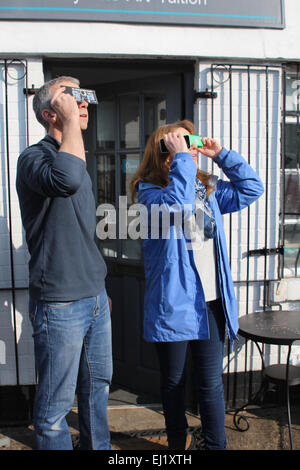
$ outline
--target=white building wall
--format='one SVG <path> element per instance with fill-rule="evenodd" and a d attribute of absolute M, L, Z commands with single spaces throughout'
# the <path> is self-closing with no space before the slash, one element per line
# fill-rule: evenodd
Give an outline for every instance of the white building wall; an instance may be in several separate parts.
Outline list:
<path fill-rule="evenodd" d="M 214 73 L 210 63 L 203 63 L 199 61 L 196 68 L 195 81 L 195 89 L 201 91 L 208 89 L 217 93 L 217 98 L 213 100 L 198 99 L 195 108 L 195 121 L 198 125 L 198 131 L 201 136 L 213 136 L 219 140 L 224 147 L 236 150 L 247 160 L 259 175 L 265 187 L 265 194 L 248 209 L 223 217 L 232 273 L 238 304 L 239 316 L 263 310 L 264 296 L 264 279 L 270 280 L 278 278 L 278 256 L 268 256 L 266 266 L 264 256 L 247 258 L 247 251 L 267 248 L 275 248 L 279 246 L 280 202 L 281 123 L 282 101 L 282 77 L 280 68 L 270 66 L 266 73 L 266 67 L 254 66 L 249 67 L 249 75 L 247 66 L 232 66 L 230 76 L 230 65 L 214 67 Z M 224 359 L 224 371 L 260 370 L 261 360 L 258 349 L 252 345 L 245 345 L 244 339 L 240 338 L 233 353 Z M 286 360 L 287 348 L 275 346 L 263 346 L 266 365 Z M 222 171 L 208 159 L 200 158 L 202 170 L 209 171 L 226 180 Z M 299 363 L 299 347 L 295 346 L 292 358 L 294 364 Z M 247 99 L 250 98 L 250 113 Z M 249 279 L 249 288 L 247 284 L 246 279 Z M 299 300 L 299 291 L 296 296 Z M 248 142 L 250 136 L 250 149 Z M 280 308 L 274 305 L 274 309 Z"/>
<path fill-rule="evenodd" d="M 109 57 L 124 57 L 128 56 L 141 57 L 196 57 L 208 58 L 215 57 L 233 57 L 242 59 L 251 58 L 266 60 L 270 59 L 299 60 L 300 30 L 299 26 L 300 8 L 300 0 L 285 0 L 286 28 L 281 30 L 246 28 L 214 28 L 210 27 L 131 24 L 67 22 L 9 21 L 0 21 L 0 55 L 7 54 L 11 56 L 55 56 L 56 54 L 68 56 Z"/>
<path fill-rule="evenodd" d="M 14 314 L 11 281 L 7 180 L 6 143 L 5 90 L 3 76 L 4 64 L 2 68 L 0 87 L 2 112 L 1 117 L 1 190 L 0 201 L 1 219 L 0 232 L 1 242 L 0 247 L 1 289 L 0 345 L 0 385 L 13 385 L 17 383 L 15 354 L 17 350 L 20 374 L 18 383 L 29 384 L 35 382 L 33 347 L 31 326 L 28 317 L 28 269 L 27 264 L 28 256 L 15 188 L 16 164 L 19 153 L 27 146 L 26 129 L 26 105 L 23 89 L 26 85 L 22 76 L 24 67 L 16 62 L 9 65 L 8 84 L 9 150 L 13 254 L 16 292 Z M 265 78 L 260 70 L 250 74 L 252 100 L 250 129 L 251 135 L 251 152 L 248 156 L 248 124 L 247 101 L 248 77 L 246 68 L 241 67 L 232 71 L 232 147 L 249 159 L 251 164 L 266 184 L 266 101 Z M 281 102 L 281 77 L 279 68 L 269 68 L 269 150 L 270 154 L 268 174 L 268 205 L 269 209 L 267 246 L 274 247 L 278 246 L 279 220 L 280 124 Z M 214 120 L 212 120 L 211 100 L 198 100 L 195 110 L 195 122 L 198 126 L 200 135 L 214 135 L 225 147 L 230 148 L 229 103 L 229 85 L 225 71 L 219 71 L 216 78 L 222 83 L 214 82 L 214 90 L 219 94 L 213 105 Z M 246 280 L 247 264 L 248 210 L 232 215 L 232 240 L 231 263 L 234 282 Z M 224 364 L 224 371 L 239 371 L 261 369 L 260 357 L 255 347 L 246 345 L 242 338 L 230 356 L 225 355 Z M 248 293 L 248 312 L 261 311 L 263 304 L 264 257 L 250 258 L 249 271 L 249 280 L 262 282 L 250 282 Z M 249 249 L 265 248 L 265 223 L 266 193 L 250 208 L 250 230 Z M 195 90 L 211 89 L 211 63 L 203 63 L 199 61 L 196 68 L 195 81 Z M 44 81 L 41 59 L 28 60 L 28 83 L 39 87 Z M 44 136 L 43 128 L 36 121 L 29 98 L 28 116 L 29 138 L 30 145 Z M 240 316 L 246 313 L 246 283 L 240 282 L 235 284 Z M 285 359 L 286 349 L 268 345 L 265 349 L 266 357 L 266 364 L 278 361 L 278 357 Z M 277 278 L 277 257 L 270 257 L 267 266 L 267 279 Z M 230 217 L 225 215 L 224 223 L 229 246 Z M 214 171 L 219 177 L 225 177 L 215 166 Z M 207 165 L 202 165 L 203 169 L 210 170 Z"/>
<path fill-rule="evenodd" d="M 199 61 L 196 68 L 195 89 L 203 90 L 211 85 L 210 65 L 212 60 L 259 61 L 299 61 L 300 30 L 299 26 L 300 0 L 286 0 L 286 29 L 278 30 L 144 25 L 133 24 L 9 21 L 0 21 L 0 57 L 28 59 L 28 86 L 39 87 L 44 81 L 41 57 L 53 57 L 120 58 L 187 58 Z M 10 181 L 7 180 L 4 66 L 0 60 L 0 290 L 0 385 L 12 385 L 17 383 L 16 373 L 15 340 L 16 339 L 21 384 L 34 383 L 35 379 L 31 328 L 27 315 L 28 257 L 15 189 L 16 161 L 21 150 L 43 137 L 44 131 L 33 115 L 30 97 L 28 112 L 29 138 L 27 142 L 25 124 L 26 109 L 23 91 L 25 80 L 22 76 L 23 66 L 16 62 L 10 64 L 8 81 Z M 268 172 L 268 247 L 278 246 L 279 198 L 281 82 L 278 70 L 270 68 L 269 82 L 271 91 L 269 104 L 270 122 L 269 146 L 271 157 Z M 251 74 L 251 87 L 255 103 L 251 111 L 251 145 L 250 162 L 266 183 L 265 82 L 260 73 Z M 233 73 L 233 121 L 232 147 L 248 158 L 248 118 L 245 114 L 247 95 L 247 71 Z M 246 210 L 232 216 L 232 272 L 235 281 L 243 281 L 247 268 L 245 253 L 247 249 L 248 214 Z M 223 145 L 229 147 L 228 83 L 214 85 L 219 97 L 214 103 L 214 135 L 220 139 Z M 242 339 L 232 354 L 224 362 L 224 369 L 231 372 L 245 370 L 245 360 L 248 369 L 260 369 L 260 360 L 254 344 L 245 346 Z M 265 222 L 266 194 L 250 208 L 251 237 L 249 249 L 265 248 Z M 201 135 L 211 135 L 211 114 L 210 102 L 201 101 L 195 109 L 195 121 Z M 8 209 L 8 189 L 9 185 L 11 189 L 12 232 L 14 268 L 16 289 L 15 310 L 11 289 L 11 276 Z M 249 289 L 248 312 L 262 310 L 263 282 L 252 282 Z M 259 281 L 264 278 L 264 258 L 250 258 L 249 275 L 251 280 Z M 246 284 L 239 282 L 236 287 L 240 316 L 246 311 Z M 284 348 L 266 346 L 267 362 L 276 362 L 285 352 Z M 268 257 L 267 278 L 277 277 L 277 257 Z M 229 217 L 224 217 L 224 222 L 229 243 Z"/>
<path fill-rule="evenodd" d="M 0 354 L 0 385 L 15 385 L 19 381 L 21 385 L 35 383 L 35 374 L 32 333 L 31 327 L 28 316 L 28 262 L 29 258 L 24 235 L 15 185 L 17 160 L 20 153 L 28 144 L 38 141 L 44 134 L 43 128 L 35 121 L 30 101 L 28 110 L 29 132 L 29 139 L 27 139 L 27 109 L 25 96 L 23 90 L 26 86 L 26 71 L 25 62 L 8 60 L 6 69 L 4 61 L 0 61 L 0 158 L 1 166 L 0 195 Z M 29 83 L 35 83 L 38 87 L 44 82 L 41 59 L 28 60 L 27 70 Z M 13 298 L 13 285 L 11 264 L 10 233 L 12 238 L 12 250 L 15 293 Z M 9 138 L 8 143 L 6 129 L 8 125 L 8 134 Z M 19 371 L 19 379 L 17 375 L 17 362 Z M 7 78 L 7 88 L 5 84 L 5 78 Z M 9 168 L 9 182 L 8 179 L 8 166 Z M 10 206 L 11 218 L 9 213 Z"/>

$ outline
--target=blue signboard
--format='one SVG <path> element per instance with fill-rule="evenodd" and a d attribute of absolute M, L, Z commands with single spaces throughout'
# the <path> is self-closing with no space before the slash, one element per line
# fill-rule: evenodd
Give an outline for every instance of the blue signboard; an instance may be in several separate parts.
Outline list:
<path fill-rule="evenodd" d="M 149 23 L 208 26 L 225 26 L 271 28 L 284 28 L 284 0 L 54 0 L 50 1 L 44 0 L 31 0 L 26 1 L 14 0 L 0 0 L 0 19 L 13 20 L 57 20 L 67 21 Z"/>

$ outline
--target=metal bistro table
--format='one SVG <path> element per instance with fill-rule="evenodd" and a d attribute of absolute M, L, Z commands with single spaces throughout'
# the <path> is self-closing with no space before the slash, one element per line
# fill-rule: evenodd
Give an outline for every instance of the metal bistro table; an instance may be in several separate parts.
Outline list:
<path fill-rule="evenodd" d="M 300 367 L 296 366 L 290 365 L 290 359 L 293 343 L 300 340 L 300 311 L 266 311 L 245 315 L 239 319 L 239 330 L 238 334 L 253 341 L 256 345 L 259 351 L 261 357 L 263 378 L 261 386 L 253 399 L 235 412 L 234 419 L 234 423 L 239 431 L 247 431 L 249 427 L 248 419 L 241 415 L 237 420 L 237 415 L 249 405 L 256 403 L 259 395 L 266 389 L 266 385 L 270 382 L 278 384 L 284 384 L 286 387 L 286 401 L 290 443 L 291 449 L 293 449 L 293 443 L 291 425 L 290 404 L 289 387 L 300 384 Z M 281 345 L 288 346 L 288 351 L 286 364 L 276 364 L 265 367 L 263 352 L 258 343 Z M 247 429 L 240 429 L 239 424 L 241 419 L 247 422 Z"/>

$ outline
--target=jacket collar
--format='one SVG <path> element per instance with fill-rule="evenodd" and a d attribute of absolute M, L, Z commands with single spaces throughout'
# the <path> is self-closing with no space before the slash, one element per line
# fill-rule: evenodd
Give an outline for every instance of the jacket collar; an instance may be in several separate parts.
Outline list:
<path fill-rule="evenodd" d="M 58 151 L 59 147 L 60 149 L 61 143 L 54 138 L 48 134 L 42 139 L 42 140 L 50 144 L 54 145 L 57 149 Z"/>
<path fill-rule="evenodd" d="M 138 191 L 143 190 L 151 188 L 155 188 L 164 189 L 161 186 L 153 184 L 148 182 L 142 181 L 139 182 Z"/>

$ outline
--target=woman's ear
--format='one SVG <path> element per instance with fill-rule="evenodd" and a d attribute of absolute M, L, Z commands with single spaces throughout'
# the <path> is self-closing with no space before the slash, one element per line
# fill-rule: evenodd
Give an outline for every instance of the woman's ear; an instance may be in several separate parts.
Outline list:
<path fill-rule="evenodd" d="M 171 160 L 170 156 L 169 156 L 165 159 L 164 164 L 164 166 L 168 169 L 170 168 Z"/>

